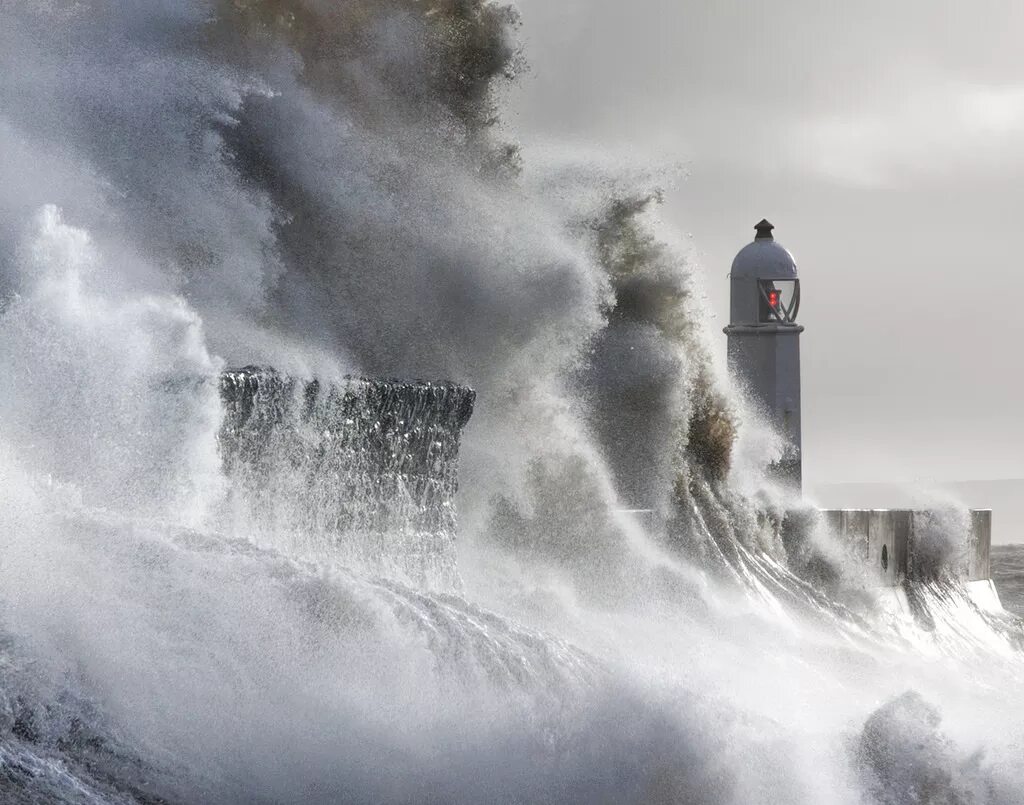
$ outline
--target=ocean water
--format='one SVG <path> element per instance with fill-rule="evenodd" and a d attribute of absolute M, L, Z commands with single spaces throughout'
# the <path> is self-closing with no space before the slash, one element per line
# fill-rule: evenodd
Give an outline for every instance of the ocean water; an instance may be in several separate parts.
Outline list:
<path fill-rule="evenodd" d="M 997 545 L 992 547 L 991 558 L 992 577 L 996 585 L 1000 599 L 1005 609 L 1024 617 L 1024 545 Z"/>
<path fill-rule="evenodd" d="M 710 357 L 721 330 L 706 319 L 696 272 L 657 215 L 662 178 L 564 143 L 520 149 L 502 114 L 503 92 L 523 68 L 514 8 L 481 0 L 169 0 L 129 3 L 11 1 L 0 12 L 0 804 L 627 803 L 666 805 L 1018 805 L 1024 786 L 1024 659 L 1021 620 L 978 607 L 952 575 L 966 537 L 966 512 L 952 507 L 928 526 L 928 577 L 908 589 L 909 612 L 818 522 L 784 538 L 779 526 L 793 501 L 767 471 L 784 447 Z M 373 385 L 356 394 L 346 377 L 428 379 L 401 407 L 385 405 Z M 225 409 L 223 372 L 233 365 L 289 380 L 256 385 Z M 441 407 L 462 387 L 476 390 L 472 419 Z"/>

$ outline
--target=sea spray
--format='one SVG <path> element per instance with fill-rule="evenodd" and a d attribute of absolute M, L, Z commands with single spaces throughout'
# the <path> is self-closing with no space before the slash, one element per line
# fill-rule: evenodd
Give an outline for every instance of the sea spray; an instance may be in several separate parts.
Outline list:
<path fill-rule="evenodd" d="M 292 554 L 311 556 L 402 580 L 422 588 L 456 591 L 461 587 L 456 562 L 457 523 L 454 500 L 458 485 L 458 451 L 462 430 L 471 416 L 475 395 L 471 389 L 450 384 L 415 383 L 351 378 L 332 385 L 292 378 L 257 366 L 222 373 L 219 389 L 226 413 L 217 441 L 230 489 L 222 528 L 283 549 Z"/>
<path fill-rule="evenodd" d="M 462 0 L 64 3 L 16 0 L 3 8 L 0 95 L 0 475 L 5 495 L 0 508 L 0 787 L 9 802 L 787 802 L 886 803 L 901 786 L 923 780 L 934 801 L 1012 802 L 1020 786 L 1021 663 L 1011 620 L 984 617 L 940 582 L 920 591 L 933 628 L 894 614 L 820 529 L 789 545 L 779 531 L 788 504 L 762 477 L 772 444 L 713 369 L 688 267 L 659 236 L 651 184 L 564 165 L 533 171 L 500 119 L 501 86 L 522 69 L 512 11 L 500 4 Z M 219 379 L 224 366 L 263 365 L 325 387 L 352 376 L 454 381 L 477 390 L 477 407 L 460 447 L 459 531 L 453 544 L 463 592 L 388 577 L 343 555 L 307 550 L 308 529 L 281 536 L 268 520 L 221 519 L 247 485 L 233 487 Z M 266 465 L 277 488 L 288 483 L 275 454 Z M 653 527 L 626 510 L 657 511 Z"/>

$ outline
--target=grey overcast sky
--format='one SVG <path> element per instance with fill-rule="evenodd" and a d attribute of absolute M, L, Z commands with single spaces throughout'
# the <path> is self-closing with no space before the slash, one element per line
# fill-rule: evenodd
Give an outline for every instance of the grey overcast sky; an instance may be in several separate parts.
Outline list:
<path fill-rule="evenodd" d="M 694 256 L 719 325 L 726 322 L 727 274 L 733 254 L 753 236 L 753 223 L 766 216 L 797 260 L 802 279 L 805 476 L 813 485 L 857 481 L 943 481 L 1024 477 L 1024 422 L 1020 402 L 1024 388 L 1024 276 L 1020 262 L 1024 192 L 1024 2 L 970 2 L 781 0 L 773 2 L 658 0 L 518 0 L 530 71 L 513 97 L 515 127 L 527 147 L 548 142 L 581 149 L 608 148 L 625 159 L 684 164 L 689 175 L 668 195 L 662 216 L 693 238 Z"/>

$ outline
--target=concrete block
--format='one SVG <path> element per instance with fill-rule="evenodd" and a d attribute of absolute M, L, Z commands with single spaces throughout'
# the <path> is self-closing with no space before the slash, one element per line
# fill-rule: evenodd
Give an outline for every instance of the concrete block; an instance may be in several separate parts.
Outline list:
<path fill-rule="evenodd" d="M 855 551 L 878 575 L 881 584 L 896 585 L 906 578 L 913 578 L 914 571 L 909 564 L 915 537 L 915 515 L 922 529 L 933 516 L 932 512 L 889 509 L 835 509 L 822 511 L 823 518 L 830 529 L 853 547 Z M 972 510 L 965 564 L 954 571 L 969 581 L 988 580 L 991 574 L 990 557 L 992 512 L 988 510 Z"/>
<path fill-rule="evenodd" d="M 968 571 L 968 580 L 973 581 L 985 580 L 991 578 L 991 568 L 990 557 L 992 526 L 992 510 L 971 510 L 971 543 L 969 552 Z"/>
<path fill-rule="evenodd" d="M 875 569 L 884 584 L 896 584 L 899 579 L 899 574 L 895 554 L 895 521 L 893 516 L 894 512 L 887 510 L 870 510 L 868 514 L 868 553 L 867 557 L 868 565 Z"/>
<path fill-rule="evenodd" d="M 837 534 L 841 533 L 842 514 L 840 510 L 832 509 L 830 510 L 819 510 L 823 522 L 826 528 L 830 533 Z"/>
<path fill-rule="evenodd" d="M 913 513 L 906 510 L 890 510 L 893 526 L 893 560 L 895 564 L 896 572 L 895 580 L 898 582 L 907 576 L 909 559 L 909 549 L 913 528 Z"/>
<path fill-rule="evenodd" d="M 869 557 L 869 540 L 868 533 L 869 511 L 860 509 L 840 510 L 840 532 L 851 544 L 855 546 L 858 552 L 866 561 Z"/>

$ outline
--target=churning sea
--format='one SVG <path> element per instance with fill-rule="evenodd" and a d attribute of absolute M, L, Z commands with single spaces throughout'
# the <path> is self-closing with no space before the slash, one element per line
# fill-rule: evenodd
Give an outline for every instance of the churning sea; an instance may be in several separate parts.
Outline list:
<path fill-rule="evenodd" d="M 993 546 L 991 554 L 992 570 L 992 576 L 1002 603 L 1005 609 L 1018 615 L 1024 616 L 1024 544 L 1017 545 L 1001 545 Z"/>

